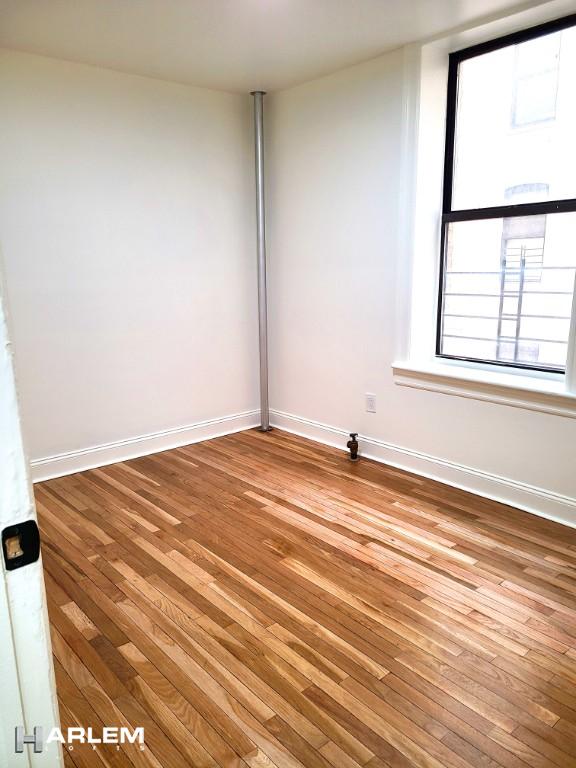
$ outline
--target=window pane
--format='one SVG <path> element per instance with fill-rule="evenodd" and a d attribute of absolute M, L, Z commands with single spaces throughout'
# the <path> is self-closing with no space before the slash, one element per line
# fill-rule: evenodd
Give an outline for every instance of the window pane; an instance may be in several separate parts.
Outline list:
<path fill-rule="evenodd" d="M 458 357 L 552 369 L 561 371 L 565 370 L 576 265 L 576 245 L 573 234 L 576 230 L 576 212 L 505 219 L 493 219 L 452 223 L 448 227 L 445 254 L 441 339 L 440 354 Z"/>
<path fill-rule="evenodd" d="M 568 29 L 462 61 L 459 66 L 454 165 L 453 210 L 469 209 L 576 197 L 576 153 L 573 148 L 576 131 L 576 26 Z"/>

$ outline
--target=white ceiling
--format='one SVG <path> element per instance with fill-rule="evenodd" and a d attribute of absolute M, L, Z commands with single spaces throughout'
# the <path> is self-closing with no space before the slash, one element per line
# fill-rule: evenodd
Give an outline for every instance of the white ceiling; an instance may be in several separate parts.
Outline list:
<path fill-rule="evenodd" d="M 107 68 L 223 90 L 239 91 L 280 89 L 373 57 L 407 42 L 418 40 L 518 5 L 517 0 L 0 0 L 0 46 L 102 66 Z"/>

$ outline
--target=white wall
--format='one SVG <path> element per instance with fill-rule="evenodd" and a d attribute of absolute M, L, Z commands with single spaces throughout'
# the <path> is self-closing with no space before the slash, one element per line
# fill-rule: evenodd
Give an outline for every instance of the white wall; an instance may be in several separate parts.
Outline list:
<path fill-rule="evenodd" d="M 5 261 L 28 449 L 39 477 L 109 461 L 253 424 L 257 422 L 257 338 L 253 235 L 253 179 L 249 99 L 5 51 L 0 59 L 0 243 Z M 372 438 L 362 444 L 366 454 L 568 521 L 576 522 L 576 479 L 572 470 L 576 420 L 394 385 L 391 366 L 396 355 L 399 326 L 410 313 L 398 312 L 397 284 L 410 247 L 399 236 L 403 219 L 399 199 L 407 184 L 401 173 L 403 52 L 397 51 L 375 60 L 267 97 L 268 239 L 269 250 L 271 403 L 274 423 L 343 446 L 347 430 Z M 364 412 L 365 392 L 377 394 L 377 414 Z M 130 441 L 146 433 L 161 433 L 157 439 Z M 84 449 L 109 443 L 113 446 L 94 452 Z M 64 459 L 41 462 L 57 453 Z M 248 415 L 219 421 L 245 411 Z"/>
<path fill-rule="evenodd" d="M 375 60 L 273 95 L 269 102 L 269 203 L 271 403 L 276 424 L 345 446 L 343 431 L 356 431 L 374 439 L 363 444 L 366 453 L 576 524 L 576 478 L 574 471 L 576 420 L 447 395 L 395 386 L 391 368 L 397 349 L 396 276 L 408 256 L 408 244 L 397 241 L 402 218 L 398 201 L 405 182 L 401 179 L 403 51 L 394 52 Z M 377 414 L 365 413 L 364 396 L 368 391 L 377 395 Z"/>
<path fill-rule="evenodd" d="M 5 51 L 0 56 L 0 244 L 4 260 L 28 453 L 33 460 L 72 451 L 65 464 L 47 464 L 41 474 L 66 470 L 193 439 L 194 430 L 170 433 L 169 438 L 76 456 L 85 449 L 249 411 L 257 407 L 257 320 L 253 236 L 253 176 L 249 98 L 179 85 L 41 57 Z M 204 427 L 198 435 L 247 425 L 253 416 Z"/>

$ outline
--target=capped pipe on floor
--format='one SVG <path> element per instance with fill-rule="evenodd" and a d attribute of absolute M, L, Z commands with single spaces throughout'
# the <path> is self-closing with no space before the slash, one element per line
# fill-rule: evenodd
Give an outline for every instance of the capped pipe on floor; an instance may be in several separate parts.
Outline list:
<path fill-rule="evenodd" d="M 259 349 L 260 369 L 260 402 L 261 420 L 260 431 L 266 432 L 271 430 L 270 424 L 268 392 L 268 354 L 267 331 L 267 295 L 266 262 L 265 217 L 264 186 L 264 146 L 263 123 L 263 98 L 266 92 L 253 90 L 254 128 L 256 198 L 257 248 L 258 282 Z"/>
<path fill-rule="evenodd" d="M 350 433 L 350 439 L 346 445 L 350 452 L 350 460 L 355 463 L 358 459 L 358 454 L 359 444 L 357 438 L 359 433 Z"/>

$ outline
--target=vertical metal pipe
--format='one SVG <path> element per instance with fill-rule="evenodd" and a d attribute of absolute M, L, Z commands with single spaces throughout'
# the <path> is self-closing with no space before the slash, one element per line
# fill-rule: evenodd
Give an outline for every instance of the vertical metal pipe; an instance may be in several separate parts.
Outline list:
<path fill-rule="evenodd" d="M 268 384 L 267 309 L 266 255 L 265 226 L 264 181 L 264 147 L 263 124 L 263 99 L 265 92 L 255 90 L 252 94 L 254 101 L 254 128 L 257 230 L 258 295 L 259 325 L 260 386 L 261 425 L 260 430 L 266 432 L 270 430 L 269 415 Z"/>

